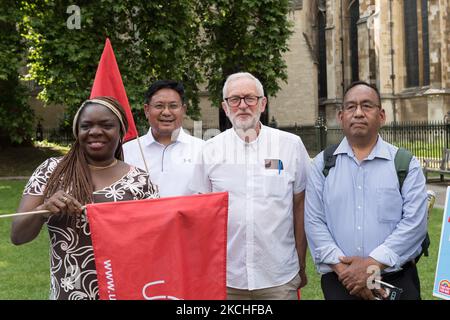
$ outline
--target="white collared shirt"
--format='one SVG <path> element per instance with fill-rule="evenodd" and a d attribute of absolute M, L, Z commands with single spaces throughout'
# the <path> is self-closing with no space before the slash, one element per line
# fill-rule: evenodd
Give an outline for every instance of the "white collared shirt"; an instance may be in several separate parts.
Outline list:
<path fill-rule="evenodd" d="M 166 146 L 156 141 L 153 136 L 150 128 L 147 134 L 139 138 L 152 182 L 158 185 L 159 191 L 161 197 L 187 195 L 192 194 L 188 187 L 189 183 L 192 178 L 194 167 L 194 162 L 198 156 L 205 141 L 188 134 L 181 128 L 176 141 Z M 124 157 L 124 161 L 141 169 L 146 170 L 140 149 L 136 139 L 123 144 Z"/>
<path fill-rule="evenodd" d="M 294 236 L 293 211 L 293 195 L 305 190 L 310 159 L 302 142 L 298 136 L 262 125 L 258 139 L 246 144 L 231 128 L 206 142 L 198 162 L 190 188 L 195 192 L 207 193 L 229 191 L 229 197 L 227 259 L 227 286 L 234 288 L 251 290 L 272 287 L 287 283 L 300 271 Z M 266 168 L 265 161 L 271 159 L 280 164 Z"/>

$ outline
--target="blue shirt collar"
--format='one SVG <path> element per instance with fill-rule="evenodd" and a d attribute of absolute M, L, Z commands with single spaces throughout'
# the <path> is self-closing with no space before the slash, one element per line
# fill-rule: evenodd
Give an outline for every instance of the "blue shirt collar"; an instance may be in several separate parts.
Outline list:
<path fill-rule="evenodd" d="M 379 134 L 377 141 L 374 147 L 367 158 L 367 160 L 372 160 L 375 158 L 380 158 L 388 160 L 392 160 L 392 156 L 389 150 L 387 143 L 382 139 Z M 351 157 L 354 157 L 354 153 L 346 137 L 345 136 L 335 151 L 334 155 L 342 154 L 346 154 Z"/>

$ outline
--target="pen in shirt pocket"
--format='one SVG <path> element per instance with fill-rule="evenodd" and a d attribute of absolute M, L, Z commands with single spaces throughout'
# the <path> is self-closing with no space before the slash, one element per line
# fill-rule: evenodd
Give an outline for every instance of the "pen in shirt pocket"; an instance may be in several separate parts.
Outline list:
<path fill-rule="evenodd" d="M 284 168 L 283 162 L 280 158 L 278 161 L 278 171 L 279 175 L 281 175 L 281 171 L 285 169 Z"/>

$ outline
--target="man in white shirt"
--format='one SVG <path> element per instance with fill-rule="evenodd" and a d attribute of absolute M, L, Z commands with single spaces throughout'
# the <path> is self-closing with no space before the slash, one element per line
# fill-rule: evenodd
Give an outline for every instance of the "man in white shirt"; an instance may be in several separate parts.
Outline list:
<path fill-rule="evenodd" d="M 228 77 L 223 89 L 223 99 L 222 106 L 233 127 L 206 142 L 196 166 L 193 180 L 190 186 L 193 191 L 203 193 L 229 191 L 227 259 L 227 294 L 229 299 L 297 299 L 297 289 L 307 284 L 305 270 L 306 240 L 303 223 L 305 189 L 309 164 L 309 157 L 301 140 L 298 136 L 262 125 L 259 120 L 267 102 L 262 86 L 259 80 L 249 73 L 237 73 Z"/>
<path fill-rule="evenodd" d="M 153 182 L 158 185 L 160 197 L 187 195 L 191 194 L 188 188 L 189 183 L 193 176 L 194 162 L 202 148 L 204 141 L 188 134 L 182 129 L 182 123 L 186 110 L 186 106 L 184 102 L 184 88 L 182 83 L 170 80 L 160 80 L 153 83 L 146 92 L 144 108 L 145 115 L 149 122 L 150 128 L 147 134 L 138 138 L 140 143 L 135 139 L 123 145 L 124 155 L 124 161 L 149 172 Z"/>

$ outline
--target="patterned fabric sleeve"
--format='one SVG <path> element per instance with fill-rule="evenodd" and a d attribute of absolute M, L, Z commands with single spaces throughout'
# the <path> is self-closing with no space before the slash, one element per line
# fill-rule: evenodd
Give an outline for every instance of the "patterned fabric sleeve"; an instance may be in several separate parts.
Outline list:
<path fill-rule="evenodd" d="M 39 196 L 43 195 L 48 180 L 50 176 L 56 167 L 59 162 L 60 162 L 61 158 L 49 158 L 36 168 L 36 169 L 30 178 L 23 191 L 23 195 L 34 195 Z"/>

